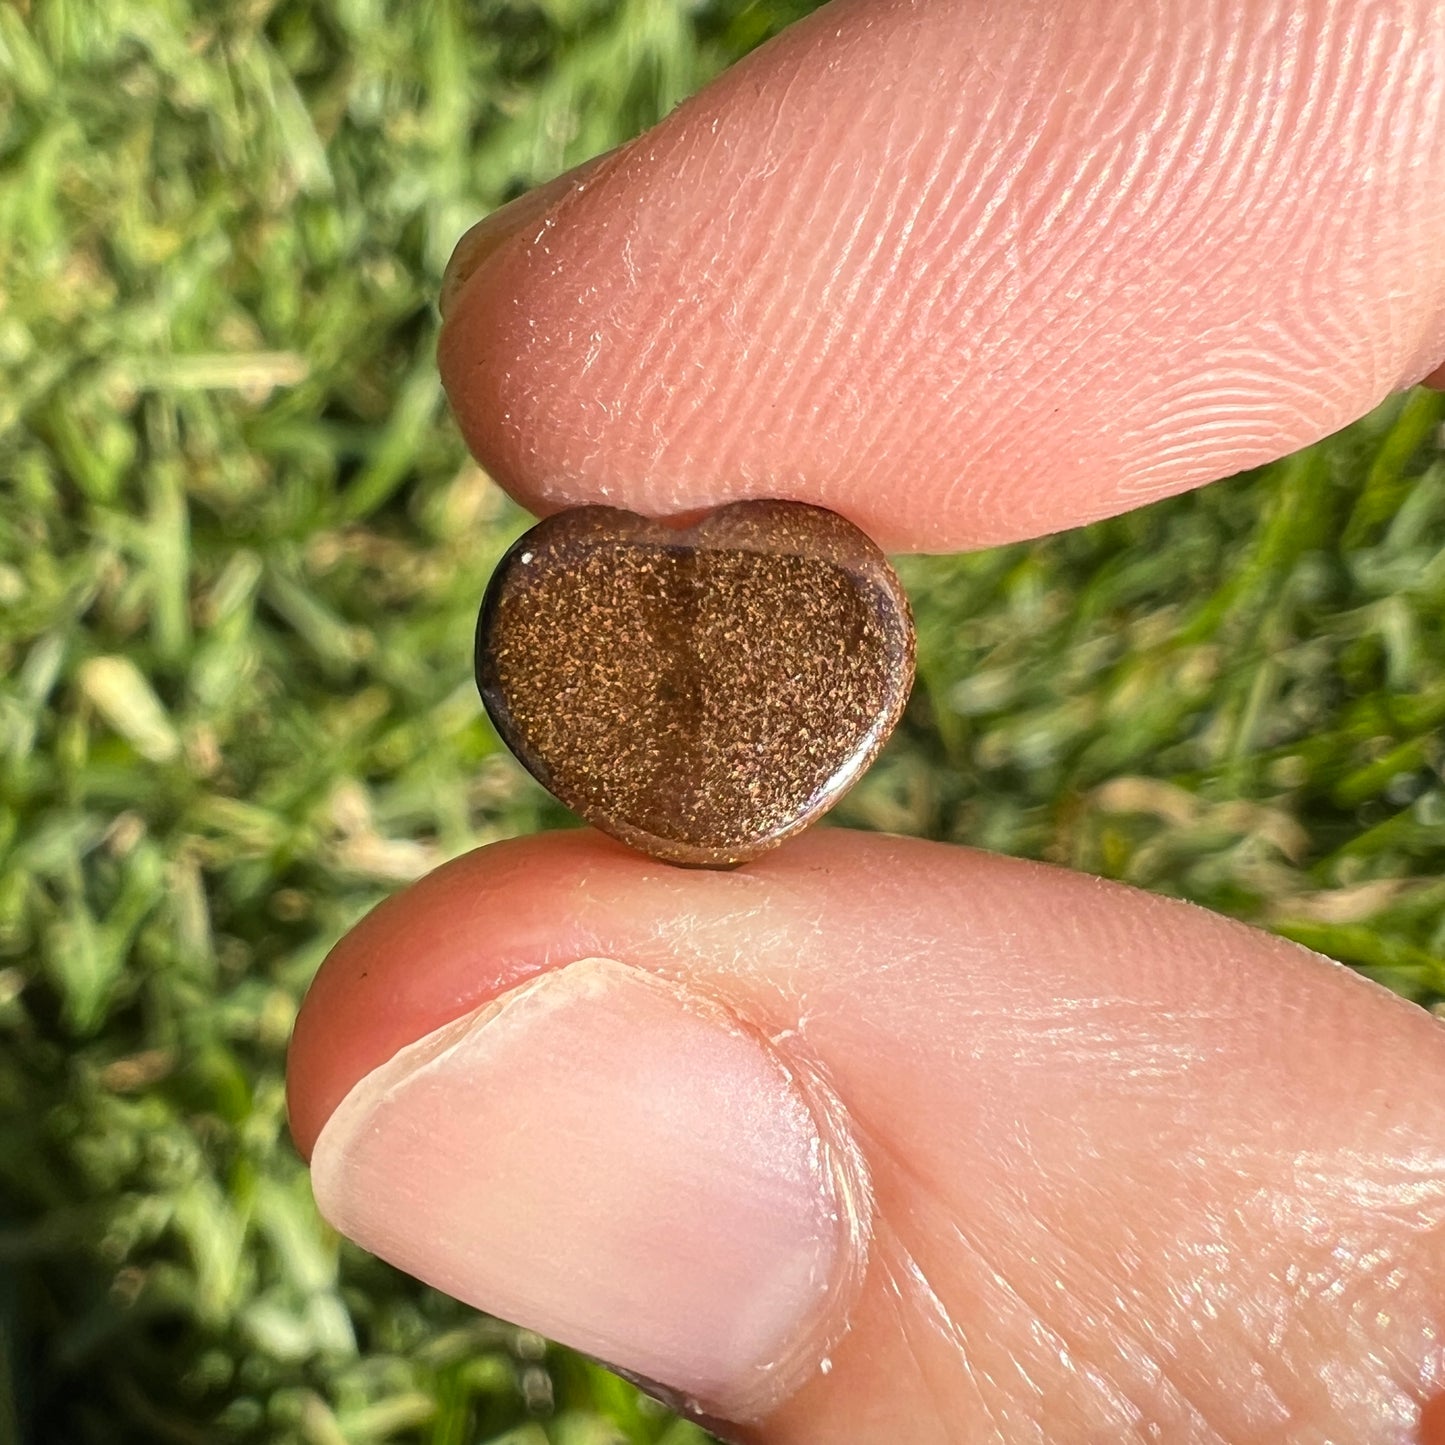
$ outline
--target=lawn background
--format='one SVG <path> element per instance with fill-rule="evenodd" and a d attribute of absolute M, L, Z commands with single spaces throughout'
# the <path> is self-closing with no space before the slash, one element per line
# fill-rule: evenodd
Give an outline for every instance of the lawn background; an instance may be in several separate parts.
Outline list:
<path fill-rule="evenodd" d="M 283 1120 L 283 1052 L 301 993 L 331 942 L 385 893 L 471 845 L 568 821 L 497 747 L 470 682 L 470 629 L 490 565 L 525 521 L 465 459 L 437 387 L 433 298 L 452 241 L 485 210 L 639 129 L 806 6 L 771 0 L 404 3 L 400 0 L 8 0 L 0 5 L 0 1445 L 215 1441 L 546 1445 L 702 1440 L 596 1368 L 436 1296 L 339 1242 L 318 1222 Z M 1445 399 L 1415 391 L 1304 455 L 1132 516 L 1039 544 L 903 564 L 921 626 L 919 684 L 905 725 L 838 821 L 969 842 L 1073 865 L 1206 904 L 1323 949 L 1427 1005 L 1445 995 L 1445 452 Z"/>

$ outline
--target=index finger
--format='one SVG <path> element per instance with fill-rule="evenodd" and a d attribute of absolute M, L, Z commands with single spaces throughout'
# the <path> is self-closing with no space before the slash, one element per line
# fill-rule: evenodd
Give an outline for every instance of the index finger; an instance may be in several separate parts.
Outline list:
<path fill-rule="evenodd" d="M 495 478 L 534 512 L 600 500 L 650 514 L 678 513 L 757 495 L 810 501 L 844 513 L 892 550 L 944 550 L 1040 535 L 1125 510 L 1287 453 L 1336 429 L 1445 360 L 1445 36 L 1436 0 L 1144 0 L 1035 0 L 1002 7 L 979 0 L 835 0 L 721 77 L 644 136 L 513 212 L 455 262 L 455 293 L 439 348 L 443 380 L 469 445 Z"/>

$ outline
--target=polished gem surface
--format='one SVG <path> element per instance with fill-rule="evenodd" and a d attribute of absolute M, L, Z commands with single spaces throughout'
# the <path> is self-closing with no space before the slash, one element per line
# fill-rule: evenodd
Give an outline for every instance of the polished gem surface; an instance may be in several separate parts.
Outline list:
<path fill-rule="evenodd" d="M 586 507 L 555 514 L 526 533 L 502 558 L 488 588 L 476 635 L 476 676 L 484 704 L 505 742 L 540 783 L 594 826 L 662 860 L 698 866 L 729 866 L 753 858 L 823 814 L 855 782 L 899 720 L 913 676 L 914 638 L 906 595 L 885 556 L 865 534 L 833 512 L 799 503 L 755 501 L 731 504 L 682 529 L 614 508 Z"/>

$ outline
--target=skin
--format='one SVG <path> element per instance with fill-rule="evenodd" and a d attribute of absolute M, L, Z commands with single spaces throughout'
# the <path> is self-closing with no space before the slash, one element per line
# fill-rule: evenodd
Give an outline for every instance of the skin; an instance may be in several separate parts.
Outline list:
<path fill-rule="evenodd" d="M 1445 1040 L 1430 1016 L 1303 950 L 1204 912 L 1055 869 L 914 841 L 820 830 L 737 872 L 675 871 L 589 833 L 533 838 L 471 853 L 383 905 L 331 955 L 298 1026 L 292 1069 L 293 1129 L 304 1150 L 354 1081 L 410 1041 L 561 962 L 602 955 L 687 983 L 768 1035 L 788 1037 L 790 1058 L 826 1071 L 870 1166 L 877 1203 L 870 1271 L 828 1375 L 816 1375 L 755 1438 L 784 1442 L 1147 1439 L 1138 1414 L 1178 1441 L 1409 1440 L 1418 1399 L 1445 1383 L 1445 1087 Z M 1211 1301 L 1212 1323 L 1189 1297 Z"/>
<path fill-rule="evenodd" d="M 954 0 L 839 0 L 753 54 L 647 134 L 560 186 L 549 209 L 523 209 L 513 234 L 487 237 L 485 263 L 462 285 L 439 355 L 454 410 L 473 450 L 501 484 L 535 512 L 598 499 L 645 513 L 670 514 L 751 496 L 790 497 L 839 509 L 891 550 L 948 550 L 1058 531 L 1262 462 L 1326 435 L 1445 361 L 1445 45 L 1435 0 L 1147 0 L 1028 0 L 1007 6 Z"/>
<path fill-rule="evenodd" d="M 1445 369 L 1445 37 L 1435 1 L 1031 0 L 839 0 L 750 57 L 643 137 L 501 213 L 463 242 L 448 280 L 440 365 L 467 442 L 501 484 L 534 511 L 598 501 L 667 516 L 750 496 L 787 496 L 839 509 L 893 549 L 936 550 L 1039 535 L 1119 511 L 1295 449 L 1357 416 L 1391 391 Z M 674 871 L 585 832 L 531 839 L 471 853 L 389 901 L 340 942 L 298 1020 L 289 1073 L 293 1128 L 304 1153 L 352 1086 L 408 1044 L 536 975 L 588 956 L 610 957 L 703 996 L 771 1040 L 788 1067 L 826 1079 L 873 1192 L 859 1286 L 830 1305 L 828 1373 L 813 1368 L 736 1434 L 776 1445 L 890 1442 L 1442 1442 L 1445 1430 L 1445 1036 L 1431 1017 L 1317 957 L 1202 911 L 1040 866 L 930 844 L 820 830 L 732 874 Z"/>

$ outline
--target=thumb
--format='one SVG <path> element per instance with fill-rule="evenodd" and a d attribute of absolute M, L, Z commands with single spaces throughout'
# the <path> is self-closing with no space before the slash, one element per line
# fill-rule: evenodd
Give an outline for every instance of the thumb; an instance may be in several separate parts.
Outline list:
<path fill-rule="evenodd" d="M 1281 455 L 1338 428 L 1445 359 L 1445 33 L 1438 0 L 1032 0 L 1003 6 L 963 0 L 836 0 L 743 61 L 645 135 L 502 224 L 458 258 L 439 362 L 466 440 L 495 478 L 533 511 L 598 501 L 649 513 L 683 512 L 756 495 L 831 506 L 895 550 L 942 550 L 1042 534 L 1126 509 Z"/>
<path fill-rule="evenodd" d="M 676 871 L 582 832 L 502 844 L 461 858 L 377 909 L 327 960 L 299 1017 L 290 1062 L 291 1115 L 323 1213 L 353 1239 L 442 1289 L 665 1385 L 748 1439 L 773 1445 L 867 1445 L 1168 1440 L 1173 1445 L 1420 1441 L 1445 1371 L 1445 1033 L 1422 1011 L 1298 948 L 1197 909 L 1051 868 L 919 842 L 821 829 L 734 873 Z"/>

